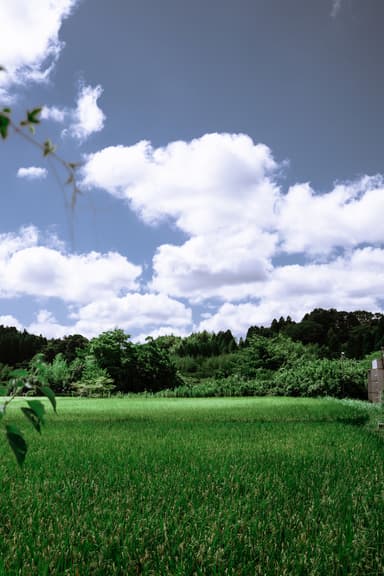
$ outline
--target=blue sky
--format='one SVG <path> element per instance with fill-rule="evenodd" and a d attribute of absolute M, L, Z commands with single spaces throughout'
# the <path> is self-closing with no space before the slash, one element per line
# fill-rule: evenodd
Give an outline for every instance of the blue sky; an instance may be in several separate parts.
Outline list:
<path fill-rule="evenodd" d="M 315 307 L 383 312 L 384 254 L 384 83 L 382 74 L 384 5 L 381 0 L 137 0 L 38 0 L 1 0 L 0 63 L 8 70 L 0 75 L 0 103 L 11 106 L 16 119 L 21 118 L 26 108 L 44 106 L 37 140 L 52 139 L 63 159 L 83 162 L 77 178 L 82 192 L 73 211 L 69 210 L 70 189 L 64 187 L 65 173 L 15 134 L 0 144 L 1 192 L 0 229 L 0 323 L 52 337 L 81 333 L 89 337 L 118 326 L 137 339 L 169 333 L 184 335 L 196 330 L 232 330 L 236 336 L 244 335 L 249 325 L 269 325 L 273 318 L 288 315 L 297 320 Z"/>

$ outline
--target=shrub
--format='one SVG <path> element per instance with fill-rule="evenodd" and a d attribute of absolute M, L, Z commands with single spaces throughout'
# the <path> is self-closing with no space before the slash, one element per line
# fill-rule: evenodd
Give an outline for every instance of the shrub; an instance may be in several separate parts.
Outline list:
<path fill-rule="evenodd" d="M 276 372 L 273 379 L 274 385 L 277 391 L 285 395 L 298 396 L 322 396 L 347 397 L 365 399 L 367 396 L 367 372 L 364 364 L 355 360 L 346 359 L 342 360 L 317 359 L 301 362 L 291 367 L 286 367 Z"/>

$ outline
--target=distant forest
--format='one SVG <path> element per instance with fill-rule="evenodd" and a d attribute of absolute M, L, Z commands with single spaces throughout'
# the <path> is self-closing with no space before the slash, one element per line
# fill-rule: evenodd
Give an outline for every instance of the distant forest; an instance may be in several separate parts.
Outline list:
<path fill-rule="evenodd" d="M 56 339 L 49 339 L 10 327 L 0 326 L 0 383 L 6 392 L 12 384 L 12 370 L 22 368 L 27 370 L 29 383 L 42 378 L 57 394 L 72 394 L 89 395 L 136 392 L 158 393 L 165 390 L 178 390 L 183 394 L 191 394 L 192 387 L 208 379 L 216 379 L 213 393 L 228 394 L 278 394 L 305 395 L 328 394 L 342 396 L 365 397 L 366 371 L 370 354 L 380 351 L 384 346 L 384 314 L 361 311 L 349 312 L 318 308 L 307 314 L 297 323 L 289 317 L 272 320 L 271 326 L 250 326 L 245 337 L 236 340 L 230 330 L 213 333 L 203 331 L 184 337 L 170 335 L 155 338 L 148 337 L 145 343 L 133 343 L 123 330 L 117 329 L 105 332 L 90 340 L 78 334 Z M 204 394 L 211 394 L 213 389 L 205 388 Z"/>
<path fill-rule="evenodd" d="M 182 358 L 207 358 L 235 352 L 248 345 L 250 338 L 257 336 L 269 338 L 282 334 L 297 342 L 315 347 L 318 357 L 332 359 L 340 357 L 343 352 L 347 358 L 362 359 L 367 355 L 384 347 L 384 314 L 361 311 L 349 312 L 317 308 L 304 316 L 300 322 L 293 321 L 289 316 L 273 320 L 270 326 L 251 326 L 248 330 L 246 336 L 237 341 L 229 330 L 216 333 L 202 332 L 194 333 L 186 337 L 171 336 L 162 336 L 154 340 L 161 348 L 166 349 L 173 355 Z M 67 362 L 72 362 L 76 356 L 76 350 L 85 347 L 89 341 L 83 336 L 76 334 L 57 339 L 49 339 L 10 327 L 0 325 L 0 364 L 18 366 L 27 363 L 38 353 L 42 353 L 46 361 L 51 362 L 57 354 L 61 353 Z"/>

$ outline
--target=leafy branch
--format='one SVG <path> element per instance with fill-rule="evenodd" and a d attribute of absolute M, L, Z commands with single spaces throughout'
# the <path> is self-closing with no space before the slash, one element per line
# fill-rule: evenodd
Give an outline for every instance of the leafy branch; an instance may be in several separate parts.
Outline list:
<path fill-rule="evenodd" d="M 41 106 L 26 111 L 26 117 L 19 121 L 15 121 L 12 116 L 12 108 L 5 107 L 0 110 L 0 136 L 2 140 L 7 139 L 11 130 L 26 141 L 39 149 L 42 153 L 43 157 L 48 158 L 52 158 L 63 167 L 67 174 L 66 185 L 70 185 L 72 189 L 71 200 L 71 209 L 75 207 L 77 197 L 81 192 L 77 184 L 76 175 L 76 171 L 82 164 L 78 162 L 70 162 L 65 160 L 56 152 L 56 148 L 50 139 L 41 142 L 35 138 L 36 126 L 40 124 L 40 117 L 42 110 Z M 0 70 L 3 68 L 0 65 Z"/>

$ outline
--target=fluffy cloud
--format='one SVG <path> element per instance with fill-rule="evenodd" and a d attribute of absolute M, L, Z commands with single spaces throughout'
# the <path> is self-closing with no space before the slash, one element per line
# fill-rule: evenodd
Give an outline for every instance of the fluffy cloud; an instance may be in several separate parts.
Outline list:
<path fill-rule="evenodd" d="M 85 86 L 81 87 L 77 102 L 77 106 L 71 115 L 72 117 L 72 121 L 68 129 L 69 134 L 76 139 L 82 142 L 88 138 L 92 134 L 102 130 L 104 126 L 105 116 L 101 109 L 98 107 L 97 102 L 103 91 L 100 85 L 93 88 L 90 86 Z"/>
<path fill-rule="evenodd" d="M 47 174 L 47 170 L 44 168 L 32 166 L 28 167 L 22 167 L 18 169 L 17 173 L 17 177 L 22 178 L 29 180 L 43 179 L 46 178 Z"/>
<path fill-rule="evenodd" d="M 27 0 L 0 0 L 1 26 L 0 45 L 1 63 L 8 71 L 0 76 L 0 94 L 2 98 L 9 97 L 9 90 L 13 84 L 22 84 L 32 81 L 39 82 L 47 80 L 64 44 L 59 39 L 59 32 L 63 21 L 71 12 L 79 0 L 41 0 L 34 2 Z"/>
<path fill-rule="evenodd" d="M 0 289 L 0 299 L 13 298 L 19 296 L 30 296 L 49 305 L 57 299 L 62 301 L 67 311 L 67 321 L 59 322 L 48 308 L 41 309 L 33 322 L 25 326 L 28 331 L 50 337 L 61 337 L 67 334 L 80 333 L 91 338 L 103 331 L 119 327 L 133 334 L 176 331 L 183 334 L 192 329 L 192 311 L 186 305 L 163 294 L 138 293 L 138 279 L 141 273 L 141 268 L 132 264 L 122 255 L 115 253 L 100 254 L 95 252 L 83 254 L 67 254 L 56 238 L 50 239 L 49 245 L 43 245 L 36 228 L 31 226 L 21 230 L 19 234 L 0 234 L 0 275 L 2 282 Z M 0 322 L 22 328 L 21 322 L 9 315 L 0 316 Z"/>
<path fill-rule="evenodd" d="M 155 328 L 159 330 L 163 326 L 169 326 L 173 330 L 184 330 L 192 327 L 192 314 L 190 309 L 180 302 L 160 294 L 145 294 L 133 293 L 121 298 L 117 297 L 96 301 L 82 307 L 70 316 L 75 321 L 76 329 L 81 333 L 96 335 L 102 331 L 119 327 L 133 334 L 144 330 L 148 333 Z"/>
<path fill-rule="evenodd" d="M 365 176 L 357 181 L 345 184 L 338 184 L 329 193 L 316 194 L 309 184 L 299 184 L 290 188 L 285 196 L 281 198 L 277 223 L 277 230 L 280 236 L 282 251 L 289 253 L 300 252 L 315 255 L 327 255 L 336 248 L 349 249 L 364 243 L 381 244 L 384 240 L 384 230 L 381 216 L 383 205 L 384 183 L 382 176 L 370 177 Z"/>
<path fill-rule="evenodd" d="M 0 315 L 0 326 L 4 326 L 15 327 L 19 330 L 23 330 L 23 326 L 21 324 L 14 316 L 10 315 Z"/>
<path fill-rule="evenodd" d="M 93 87 L 82 84 L 80 87 L 75 108 L 43 107 L 41 115 L 42 119 L 55 121 L 59 123 L 68 122 L 68 127 L 63 130 L 62 135 L 71 137 L 83 143 L 90 135 L 103 129 L 105 120 L 105 116 L 102 110 L 98 106 L 97 102 L 102 94 L 103 90 L 100 85 Z"/>
<path fill-rule="evenodd" d="M 337 183 L 324 193 L 318 194 L 309 183 L 299 183 L 283 189 L 281 177 L 283 165 L 276 162 L 268 148 L 243 135 L 209 134 L 190 142 L 175 142 L 157 150 L 145 141 L 129 147 L 109 147 L 88 157 L 84 165 L 83 184 L 86 188 L 99 187 L 126 201 L 144 222 L 153 226 L 162 220 L 183 232 L 185 239 L 179 244 L 163 244 L 153 253 L 152 277 L 145 288 L 146 294 L 138 293 L 137 281 L 142 271 L 118 253 L 67 254 L 60 245 L 42 245 L 34 228 L 24 230 L 22 236 L 0 236 L 0 274 L 5 280 L 0 288 L 0 296 L 7 297 L 18 294 L 61 299 L 72 308 L 65 331 L 92 335 L 119 325 L 133 334 L 159 334 L 165 331 L 181 333 L 193 329 L 217 330 L 230 328 L 237 334 L 243 334 L 251 324 L 269 324 L 273 318 L 288 314 L 296 320 L 315 307 L 380 311 L 383 302 L 382 289 L 384 282 L 384 234 L 381 220 L 384 181 L 381 176 L 361 178 L 353 182 Z M 33 324 L 35 330 L 44 325 L 52 332 L 60 333 L 60 325 L 55 319 L 44 315 Z M 193 324 L 190 310 L 184 299 L 191 305 L 198 303 L 206 307 L 199 324 L 197 307 Z"/>
<path fill-rule="evenodd" d="M 80 333 L 90 338 L 96 336 L 102 332 L 118 327 L 135 336 L 135 340 L 143 340 L 150 334 L 178 333 L 185 335 L 192 327 L 192 314 L 190 309 L 183 304 L 166 296 L 161 295 L 132 293 L 120 298 L 116 296 L 101 300 L 96 300 L 87 305 L 77 307 L 70 313 L 66 324 L 58 322 L 52 313 L 45 309 L 40 310 L 35 319 L 26 329 L 32 333 L 43 334 L 49 337 L 61 337 L 69 334 Z M 142 335 L 137 336 L 142 330 Z"/>
<path fill-rule="evenodd" d="M 60 250 L 38 244 L 38 232 L 31 227 L 21 231 L 20 235 L 0 235 L 0 275 L 2 282 L 0 289 L 0 297 L 10 297 L 21 295 L 51 298 L 60 298 L 66 302 L 81 303 L 88 303 L 94 299 L 107 298 L 122 292 L 137 289 L 137 280 L 141 273 L 141 268 L 131 263 L 124 257 L 119 254 L 112 252 L 105 254 L 94 252 L 83 254 L 68 254 Z"/>
<path fill-rule="evenodd" d="M 336 184 L 327 193 L 317 194 L 308 183 L 292 185 L 286 193 L 278 183 L 283 166 L 275 161 L 269 148 L 255 143 L 245 135 L 209 134 L 189 142 L 176 142 L 155 150 L 147 141 L 128 147 L 109 147 L 88 157 L 84 170 L 84 187 L 100 186 L 113 195 L 126 200 L 141 219 L 150 224 L 169 219 L 188 237 L 182 245 L 159 245 L 153 259 L 153 277 L 149 287 L 155 291 L 199 302 L 216 297 L 224 301 L 237 301 L 247 298 L 259 298 L 274 288 L 277 274 L 283 274 L 274 263 L 297 254 L 301 261 L 321 260 L 326 266 L 324 270 L 332 269 L 336 254 L 351 252 L 367 244 L 379 247 L 384 241 L 384 229 L 381 224 L 384 187 L 383 177 L 363 177 L 353 182 Z M 329 288 L 325 273 L 320 280 L 315 280 L 318 269 L 307 265 L 298 269 L 309 272 L 305 290 L 311 292 L 310 284 L 321 282 Z M 296 276 L 298 291 L 304 278 Z"/>
<path fill-rule="evenodd" d="M 178 228 L 191 238 L 181 246 L 164 245 L 159 247 L 154 259 L 154 276 L 151 289 L 198 300 L 211 296 L 236 292 L 235 286 L 264 279 L 270 268 L 270 259 L 275 252 L 278 236 L 272 231 L 276 217 L 276 205 L 280 197 L 279 188 L 272 180 L 278 167 L 268 147 L 253 142 L 247 135 L 209 134 L 189 142 L 174 142 L 163 148 L 154 149 L 148 142 L 142 142 L 130 147 L 109 147 L 89 157 L 84 169 L 84 187 L 99 186 L 118 197 L 127 199 L 133 208 L 146 223 L 153 223 L 165 219 L 172 219 Z"/>
<path fill-rule="evenodd" d="M 28 332 L 34 334 L 43 335 L 47 338 L 59 338 L 76 333 L 76 331 L 71 330 L 71 326 L 66 326 L 58 322 L 52 313 L 46 309 L 42 309 L 36 314 L 36 318 L 27 328 Z"/>
<path fill-rule="evenodd" d="M 69 111 L 63 108 L 59 108 L 55 106 L 51 107 L 44 106 L 42 109 L 41 114 L 40 116 L 42 120 L 51 120 L 55 122 L 62 123 L 64 122 L 67 117 Z"/>
<path fill-rule="evenodd" d="M 214 230 L 224 234 L 227 230 L 240 229 L 244 223 L 261 227 L 270 225 L 274 212 L 274 204 L 277 199 L 278 189 L 272 181 L 272 176 L 278 167 L 268 147 L 261 144 L 254 144 L 251 138 L 242 134 L 208 134 L 190 142 L 176 141 L 163 148 L 154 149 L 149 142 L 144 141 L 129 147 L 109 147 L 89 156 L 84 169 L 84 186 L 89 187 L 95 186 L 103 188 L 115 196 L 126 198 L 134 209 L 146 223 L 154 223 L 171 217 L 180 229 L 189 235 L 201 235 Z"/>
<path fill-rule="evenodd" d="M 154 257 L 153 264 L 154 276 L 150 285 L 153 290 L 169 293 L 181 297 L 188 297 L 191 301 L 198 302 L 211 297 L 218 297 L 224 299 L 240 299 L 249 292 L 249 286 L 264 282 L 267 278 L 272 268 L 271 263 L 271 257 L 275 250 L 278 236 L 248 226 L 241 230 L 234 230 L 229 233 L 204 235 L 191 238 L 181 246 L 167 245 L 160 246 Z"/>

